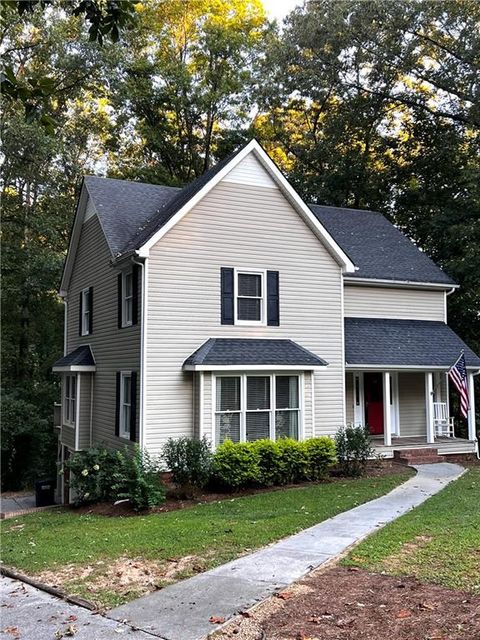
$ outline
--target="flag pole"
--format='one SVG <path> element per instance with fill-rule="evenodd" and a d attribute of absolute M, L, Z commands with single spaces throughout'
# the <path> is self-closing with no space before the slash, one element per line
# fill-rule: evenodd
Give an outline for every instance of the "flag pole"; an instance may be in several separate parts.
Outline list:
<path fill-rule="evenodd" d="M 449 371 L 454 368 L 456 364 L 457 364 L 464 354 L 464 349 L 461 349 L 460 355 L 458 357 L 451 367 L 450 366 Z"/>

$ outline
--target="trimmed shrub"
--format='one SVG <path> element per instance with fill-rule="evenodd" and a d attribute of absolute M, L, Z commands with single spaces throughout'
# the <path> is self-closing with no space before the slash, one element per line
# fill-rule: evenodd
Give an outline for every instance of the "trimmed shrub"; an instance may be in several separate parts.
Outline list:
<path fill-rule="evenodd" d="M 70 470 L 70 486 L 74 493 L 76 504 L 83 503 L 109 501 L 113 501 L 115 496 L 112 486 L 112 472 L 116 465 L 116 459 L 115 452 L 99 447 L 94 447 L 84 451 L 76 452 L 64 463 L 64 467 Z"/>
<path fill-rule="evenodd" d="M 282 464 L 282 474 L 280 484 L 288 484 L 300 482 L 308 479 L 309 469 L 309 465 L 305 447 L 305 443 L 289 438 L 282 438 L 277 441 L 280 452 Z"/>
<path fill-rule="evenodd" d="M 371 443 L 368 427 L 357 427 L 350 425 L 340 429 L 335 436 L 335 442 L 340 470 L 344 475 L 356 477 L 362 475 L 365 471 L 369 459 L 376 457 L 376 453 L 374 448 Z"/>
<path fill-rule="evenodd" d="M 212 460 L 212 455 L 209 442 L 206 438 L 199 440 L 186 437 L 176 439 L 169 439 L 163 448 L 162 455 L 167 467 L 171 471 L 173 481 L 181 490 L 186 495 L 193 493 L 195 488 L 203 488 L 208 483 L 211 474 Z"/>
<path fill-rule="evenodd" d="M 249 444 L 257 456 L 258 474 L 257 483 L 263 486 L 270 486 L 283 484 L 282 480 L 284 475 L 284 465 L 282 457 L 282 451 L 277 442 L 272 441 L 268 439 L 261 439 Z"/>
<path fill-rule="evenodd" d="M 260 471 L 259 464 L 259 454 L 253 446 L 254 443 L 236 443 L 228 440 L 217 447 L 213 457 L 212 473 L 214 483 L 224 489 L 237 489 L 257 485 L 259 484 Z"/>
<path fill-rule="evenodd" d="M 119 451 L 115 453 L 116 462 L 111 476 L 113 480 L 112 488 L 117 500 L 128 499 L 134 509 L 138 511 L 151 508 L 165 501 L 166 490 L 160 479 L 158 463 L 153 460 L 146 451 L 142 452 L 138 445 L 133 452 L 126 447 L 123 451 Z"/>
<path fill-rule="evenodd" d="M 123 451 L 114 451 L 99 447 L 95 447 L 81 452 L 74 453 L 64 466 L 70 470 L 70 484 L 75 496 L 75 503 L 79 504 L 94 502 L 112 502 L 124 499 L 128 499 L 136 511 L 152 507 L 165 501 L 165 489 L 160 480 L 158 464 L 152 460 L 146 452 L 142 453 L 138 446 L 133 451 L 126 446 Z"/>
<path fill-rule="evenodd" d="M 329 468 L 334 465 L 337 459 L 335 443 L 333 439 L 324 436 L 316 438 L 309 439 L 303 442 L 303 447 L 306 453 L 308 464 L 308 479 L 315 481 L 323 479 L 327 476 Z"/>

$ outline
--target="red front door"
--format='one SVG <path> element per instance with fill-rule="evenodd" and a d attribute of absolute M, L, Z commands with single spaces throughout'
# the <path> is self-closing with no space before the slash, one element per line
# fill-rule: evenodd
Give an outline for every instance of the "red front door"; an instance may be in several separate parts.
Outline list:
<path fill-rule="evenodd" d="M 365 413 L 366 411 L 366 423 L 372 435 L 383 434 L 384 430 L 383 401 L 383 381 L 381 372 L 371 372 L 369 373 L 364 373 Z"/>

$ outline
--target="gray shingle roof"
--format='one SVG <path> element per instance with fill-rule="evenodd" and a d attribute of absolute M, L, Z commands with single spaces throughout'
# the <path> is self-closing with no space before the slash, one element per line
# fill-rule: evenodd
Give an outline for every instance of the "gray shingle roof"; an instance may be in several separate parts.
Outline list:
<path fill-rule="evenodd" d="M 244 367 L 251 365 L 286 365 L 311 367 L 326 366 L 327 362 L 291 340 L 285 339 L 248 339 L 210 338 L 184 361 L 184 368 L 196 365 L 236 365 Z"/>
<path fill-rule="evenodd" d="M 52 368 L 74 366 L 95 366 L 95 361 L 91 349 L 89 345 L 83 345 L 58 360 L 54 364 Z"/>
<path fill-rule="evenodd" d="M 92 199 L 112 254 L 116 256 L 124 252 L 126 248 L 139 233 L 154 219 L 161 219 L 161 211 L 165 204 L 171 201 L 182 190 L 177 188 L 116 179 L 86 176 L 84 180 L 89 194 Z"/>
<path fill-rule="evenodd" d="M 376 365 L 440 367 L 450 368 L 464 349 L 467 367 L 480 368 L 480 359 L 455 333 L 450 327 L 442 322 L 413 320 L 358 318 L 345 318 L 345 351 L 347 365 Z"/>
<path fill-rule="evenodd" d="M 429 282 L 449 285 L 455 282 L 380 213 L 362 210 L 311 205 L 311 210 L 359 269 L 350 276 L 369 278 L 418 282 Z M 158 185 L 89 176 L 85 177 L 85 184 L 95 206 L 112 254 L 116 257 L 139 248 L 144 244 L 170 219 L 242 149 L 239 149 L 182 189 Z"/>
<path fill-rule="evenodd" d="M 352 277 L 449 284 L 454 284 L 453 280 L 445 273 L 407 237 L 381 214 L 373 211 L 310 205 L 311 210 L 359 269 L 353 274 L 347 274 Z"/>

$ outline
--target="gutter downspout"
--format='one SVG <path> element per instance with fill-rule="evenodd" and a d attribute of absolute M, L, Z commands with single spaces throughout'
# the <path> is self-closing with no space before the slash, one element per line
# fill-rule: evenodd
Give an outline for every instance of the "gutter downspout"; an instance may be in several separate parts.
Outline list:
<path fill-rule="evenodd" d="M 140 267 L 142 272 L 142 293 L 141 316 L 141 333 L 140 356 L 140 404 L 139 427 L 139 447 L 143 453 L 145 446 L 146 401 L 146 363 L 147 365 L 146 350 L 147 320 L 148 299 L 147 294 L 148 270 L 148 258 L 144 258 L 143 261 L 138 261 L 132 256 L 131 261 Z"/>
<path fill-rule="evenodd" d="M 476 437 L 475 442 L 476 453 L 477 459 L 479 459 L 480 461 L 480 449 L 478 437 Z M 479 370 L 472 374 L 473 377 L 478 375 L 480 374 L 480 370 Z M 475 421 L 475 417 L 474 415 L 474 419 Z"/>

